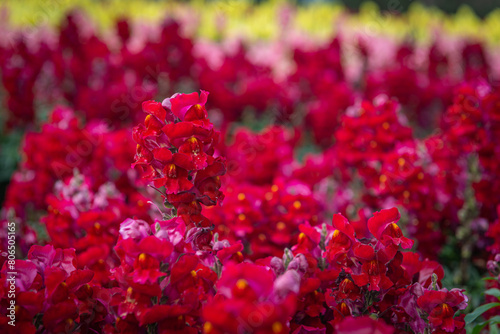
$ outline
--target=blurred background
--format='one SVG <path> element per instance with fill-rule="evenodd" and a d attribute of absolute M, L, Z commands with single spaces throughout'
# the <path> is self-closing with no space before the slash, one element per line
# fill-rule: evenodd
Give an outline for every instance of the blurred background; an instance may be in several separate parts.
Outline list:
<path fill-rule="evenodd" d="M 418 2 L 429 7 L 435 7 L 449 14 L 456 13 L 459 8 L 464 5 L 468 6 L 480 17 L 484 18 L 489 13 L 500 6 L 500 2 L 497 0 L 456 0 L 452 1 L 442 0 L 421 0 L 417 1 L 413 0 L 392 0 L 387 1 L 381 0 L 372 1 L 377 4 L 381 10 L 386 11 L 399 12 L 403 12 L 407 11 L 412 3 Z M 355 10 L 359 10 L 360 6 L 367 1 L 359 0 L 344 0 L 340 2 L 350 9 Z M 298 0 L 298 3 L 303 4 L 320 1 L 325 1 L 323 0 Z"/>

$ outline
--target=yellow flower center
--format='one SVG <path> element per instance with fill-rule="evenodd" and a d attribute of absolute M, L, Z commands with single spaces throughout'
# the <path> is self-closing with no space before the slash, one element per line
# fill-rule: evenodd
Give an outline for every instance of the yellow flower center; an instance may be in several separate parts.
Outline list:
<path fill-rule="evenodd" d="M 283 329 L 283 325 L 279 322 L 274 322 L 272 326 L 272 329 L 273 333 L 281 333 Z"/>
<path fill-rule="evenodd" d="M 236 286 L 239 290 L 243 290 L 247 288 L 248 286 L 248 282 L 244 279 L 240 279 L 236 282 Z"/>

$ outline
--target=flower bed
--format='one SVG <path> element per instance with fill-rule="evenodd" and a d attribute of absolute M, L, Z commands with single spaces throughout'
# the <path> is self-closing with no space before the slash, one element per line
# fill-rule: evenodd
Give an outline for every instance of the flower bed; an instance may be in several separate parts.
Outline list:
<path fill-rule="evenodd" d="M 265 42 L 252 36 L 233 39 L 223 22 L 213 40 L 195 32 L 206 23 L 194 24 L 179 4 L 168 19 L 147 25 L 125 17 L 98 33 L 92 26 L 95 21 L 79 11 L 68 12 L 57 29 L 46 27 L 28 31 L 9 25 L 0 47 L 0 65 L 5 116 L 3 142 L 21 141 L 18 149 L 2 153 L 7 167 L 13 166 L 0 217 L 0 300 L 0 332 L 5 333 L 463 333 L 468 329 L 495 331 L 500 309 L 500 196 L 500 79 L 499 54 L 492 36 L 488 43 L 443 31 L 433 39 L 401 40 L 396 35 L 368 34 L 348 27 L 329 37 L 298 34 L 297 23 L 310 9 L 273 4 L 252 7 L 264 21 L 271 8 L 279 9 L 280 30 Z M 345 18 L 351 23 L 363 17 L 363 13 Z M 12 157 L 19 154 L 19 163 L 7 165 Z M 478 32 L 489 23 L 480 22 Z"/>

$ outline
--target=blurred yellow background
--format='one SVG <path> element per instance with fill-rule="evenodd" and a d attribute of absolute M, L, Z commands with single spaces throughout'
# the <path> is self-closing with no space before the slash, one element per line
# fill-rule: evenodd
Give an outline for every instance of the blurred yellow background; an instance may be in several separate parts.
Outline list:
<path fill-rule="evenodd" d="M 128 1 L 118 0 L 99 1 L 89 0 L 23 0 L 4 0 L 1 5 L 3 21 L 15 27 L 38 26 L 55 26 L 67 11 L 77 8 L 82 10 L 99 29 L 105 29 L 113 25 L 117 18 L 128 17 L 137 22 L 153 23 L 168 17 L 173 17 L 180 20 L 199 37 L 212 39 L 221 38 L 240 37 L 246 39 L 276 39 L 283 35 L 281 31 L 304 33 L 314 38 L 323 39 L 329 38 L 339 30 L 389 36 L 401 39 L 410 37 L 419 42 L 426 42 L 438 31 L 448 36 L 464 36 L 470 38 L 479 38 L 490 45 L 497 45 L 500 40 L 500 8 L 494 9 L 482 20 L 466 5 L 461 6 L 455 14 L 446 14 L 438 9 L 426 7 L 418 3 L 412 3 L 406 13 L 381 12 L 375 3 L 367 2 L 362 4 L 358 12 L 354 14 L 341 5 L 332 3 L 312 3 L 305 6 L 294 6 L 283 0 L 270 0 L 257 5 L 245 0 L 228 0 L 210 1 L 196 0 L 188 2 L 132 0 Z"/>

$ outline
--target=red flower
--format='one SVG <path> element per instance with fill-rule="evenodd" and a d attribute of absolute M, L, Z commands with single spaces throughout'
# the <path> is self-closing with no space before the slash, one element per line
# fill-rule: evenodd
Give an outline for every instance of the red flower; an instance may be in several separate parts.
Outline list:
<path fill-rule="evenodd" d="M 333 225 L 336 229 L 333 233 L 332 237 L 326 249 L 328 258 L 330 261 L 334 263 L 347 261 L 347 254 L 352 248 L 355 243 L 356 243 L 354 229 L 349 223 L 346 218 L 339 214 L 335 214 L 333 217 Z"/>
<path fill-rule="evenodd" d="M 376 252 L 375 251 L 372 246 L 359 244 L 354 251 L 355 256 L 362 262 L 361 270 L 361 274 L 351 274 L 355 284 L 361 287 L 369 284 L 368 291 L 378 291 L 381 289 L 388 289 L 394 284 L 386 275 L 387 269 L 386 265 L 391 259 L 382 249 Z"/>
<path fill-rule="evenodd" d="M 243 263 L 236 265 L 226 266 L 217 284 L 218 291 L 229 298 L 245 296 L 245 298 L 256 299 L 260 299 L 270 295 L 273 288 L 274 276 L 273 272 L 265 267 L 260 266 L 248 263 Z"/>
<path fill-rule="evenodd" d="M 162 176 L 154 180 L 155 187 L 160 187 L 165 186 L 166 192 L 168 194 L 175 194 L 180 192 L 184 192 L 190 190 L 193 186 L 192 182 L 188 181 L 188 171 L 184 169 L 173 164 L 167 164 L 162 171 Z"/>
<path fill-rule="evenodd" d="M 346 318 L 336 326 L 336 333 L 341 334 L 359 333 L 368 334 L 391 334 L 395 332 L 395 330 L 393 327 L 386 324 L 381 320 L 375 320 L 370 317 L 366 316 L 360 317 L 348 317 Z"/>
<path fill-rule="evenodd" d="M 170 105 L 171 112 L 183 122 L 187 116 L 187 121 L 190 121 L 194 119 L 201 119 L 206 118 L 206 110 L 203 109 L 207 101 L 208 96 L 208 92 L 201 90 L 200 96 L 198 93 L 184 94 L 174 94 L 171 98 L 164 100 L 162 104 L 168 107 Z"/>
<path fill-rule="evenodd" d="M 468 300 L 467 296 L 462 293 L 465 290 L 453 289 L 449 291 L 446 289 L 436 291 L 434 290 L 426 290 L 422 296 L 418 298 L 417 303 L 428 315 L 429 322 L 436 328 L 441 328 L 448 332 L 453 332 L 458 324 L 454 321 L 454 316 L 457 310 L 461 310 L 466 308 Z"/>
<path fill-rule="evenodd" d="M 379 212 L 375 212 L 373 217 L 368 220 L 368 228 L 371 233 L 386 246 L 391 245 L 397 246 L 401 245 L 405 249 L 411 248 L 413 245 L 413 241 L 403 236 L 402 231 L 396 223 L 401 217 L 397 208 L 390 208 L 392 209 L 382 210 Z"/>
<path fill-rule="evenodd" d="M 228 264 L 223 271 L 222 275 L 217 284 L 218 294 L 203 308 L 203 317 L 206 321 L 203 331 L 208 334 L 244 331 L 266 334 L 283 334 L 289 331 L 287 324 L 289 318 L 295 311 L 295 294 L 290 292 L 297 289 L 296 280 L 285 277 L 283 281 L 278 283 L 275 292 L 273 287 L 274 275 L 271 269 L 249 263 L 243 263 L 235 265 Z"/>
<path fill-rule="evenodd" d="M 336 295 L 337 299 L 341 300 L 344 299 L 356 300 L 360 300 L 362 296 L 361 291 L 359 287 L 353 283 L 353 281 L 347 278 L 345 278 L 339 285 L 338 291 L 337 291 Z"/>

